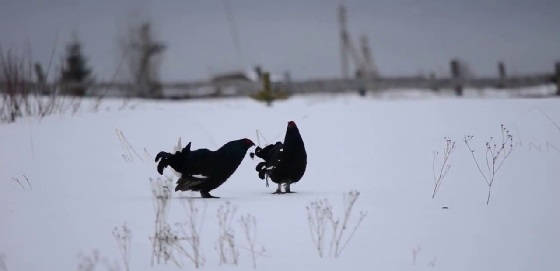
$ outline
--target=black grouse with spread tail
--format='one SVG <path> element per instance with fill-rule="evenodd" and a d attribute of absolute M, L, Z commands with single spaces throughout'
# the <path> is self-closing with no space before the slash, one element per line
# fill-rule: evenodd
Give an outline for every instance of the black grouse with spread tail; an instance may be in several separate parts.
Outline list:
<path fill-rule="evenodd" d="M 228 142 L 216 151 L 211 151 L 207 149 L 190 150 L 191 142 L 179 152 L 172 154 L 163 151 L 157 154 L 154 162 L 159 162 L 157 168 L 158 172 L 162 174 L 165 167 L 169 166 L 181 174 L 176 186 L 175 191 L 200 191 L 202 198 L 217 198 L 209 194 L 209 192 L 224 183 L 236 170 L 245 156 L 247 151 L 254 143 L 248 138 Z"/>
<path fill-rule="evenodd" d="M 295 123 L 291 120 L 288 124 L 284 142 L 277 142 L 263 148 L 257 147 L 255 150 L 255 156 L 262 158 L 264 162 L 259 163 L 256 168 L 260 179 L 268 178 L 279 185 L 275 193 L 282 193 L 280 185 L 285 184 L 285 193 L 292 193 L 290 186 L 291 184 L 299 181 L 304 175 L 307 163 L 307 156 L 303 140 Z"/>

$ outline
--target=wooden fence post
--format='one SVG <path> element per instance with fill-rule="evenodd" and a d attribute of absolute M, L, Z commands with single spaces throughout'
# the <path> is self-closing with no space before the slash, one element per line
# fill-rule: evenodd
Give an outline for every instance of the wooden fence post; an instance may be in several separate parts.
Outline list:
<path fill-rule="evenodd" d="M 436 92 L 439 91 L 439 87 L 436 82 L 436 74 L 433 72 L 431 72 L 429 76 L 429 83 L 431 90 Z"/>
<path fill-rule="evenodd" d="M 499 63 L 498 61 L 498 65 L 499 79 L 498 88 L 505 88 L 506 86 L 506 68 L 504 62 L 500 61 Z"/>
<path fill-rule="evenodd" d="M 457 59 L 453 59 L 450 63 L 451 74 L 451 78 L 453 86 L 454 86 L 455 93 L 458 97 L 463 95 L 463 89 L 461 77 L 461 73 L 459 61 Z"/>

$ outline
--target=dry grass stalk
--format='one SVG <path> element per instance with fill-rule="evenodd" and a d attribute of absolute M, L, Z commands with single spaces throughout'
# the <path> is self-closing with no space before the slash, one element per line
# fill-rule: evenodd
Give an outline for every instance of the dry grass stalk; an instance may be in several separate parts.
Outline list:
<path fill-rule="evenodd" d="M 441 185 L 445 177 L 451 168 L 451 164 L 449 163 L 449 159 L 451 155 L 455 148 L 455 141 L 447 138 L 444 138 L 445 141 L 443 151 L 441 155 L 441 163 L 438 158 L 439 152 L 435 151 L 434 153 L 432 171 L 433 169 L 434 187 L 432 197 L 434 199 L 437 192 L 438 192 Z M 439 163 L 439 165 L 435 164 Z"/>
<path fill-rule="evenodd" d="M 112 232 L 112 234 L 115 240 L 125 268 L 125 271 L 130 271 L 129 261 L 130 263 L 130 253 L 131 241 L 132 235 L 130 230 L 125 223 L 120 227 L 115 227 Z"/>
<path fill-rule="evenodd" d="M 258 256 L 263 256 L 266 251 L 264 247 L 257 244 L 257 222 L 255 216 L 248 214 L 241 216 L 240 223 L 247 243 L 247 247 L 245 247 L 249 252 L 251 256 L 252 265 L 255 270 L 257 266 L 256 260 Z"/>
<path fill-rule="evenodd" d="M 219 257 L 219 264 L 229 264 L 238 265 L 239 255 L 239 251 L 235 241 L 235 232 L 231 225 L 233 220 L 234 220 L 237 208 L 230 203 L 231 202 L 227 202 L 220 206 L 217 211 L 217 215 L 219 230 L 219 234 L 216 247 Z"/>
<path fill-rule="evenodd" d="M 328 241 L 329 247 L 329 256 L 338 258 L 351 240 L 359 226 L 368 213 L 361 211 L 358 220 L 353 227 L 349 227 L 354 205 L 360 194 L 358 191 L 351 191 L 343 194 L 344 215 L 342 219 L 335 217 L 332 207 L 327 199 L 320 200 L 312 202 L 306 207 L 308 222 L 313 243 L 320 257 L 324 257 L 326 244 Z M 330 236 L 326 235 L 329 228 L 330 230 Z"/>
<path fill-rule="evenodd" d="M 497 144 L 492 136 L 484 145 L 484 164 L 481 164 L 475 155 L 475 151 L 471 144 L 473 136 L 465 136 L 464 141 L 472 156 L 474 162 L 485 183 L 488 187 L 488 191 L 486 204 L 488 205 L 491 197 L 492 187 L 496 178 L 496 176 L 511 153 L 513 149 L 513 137 L 508 129 L 505 128 L 503 124 L 501 124 L 501 136 L 500 140 Z"/>

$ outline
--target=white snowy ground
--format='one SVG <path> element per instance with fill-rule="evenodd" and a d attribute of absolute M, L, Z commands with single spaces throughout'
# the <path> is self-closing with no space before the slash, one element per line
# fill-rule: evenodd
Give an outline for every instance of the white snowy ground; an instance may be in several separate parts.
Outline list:
<path fill-rule="evenodd" d="M 287 121 L 294 120 L 300 128 L 308 153 L 308 169 L 302 181 L 294 186 L 295 194 L 271 196 L 275 186 L 267 187 L 257 177 L 254 167 L 258 163 L 247 156 L 233 176 L 212 193 L 222 199 L 195 200 L 195 204 L 207 204 L 204 228 L 201 238 L 206 270 L 231 270 L 231 266 L 219 266 L 215 245 L 217 237 L 216 209 L 227 200 L 238 207 L 238 214 L 252 213 L 258 220 L 258 242 L 266 248 L 266 256 L 257 259 L 258 270 L 451 270 L 560 270 L 560 196 L 560 131 L 544 114 L 560 124 L 560 99 L 466 99 L 443 98 L 393 100 L 345 95 L 296 97 L 269 107 L 249 99 L 207 100 L 172 102 L 133 101 L 134 107 L 118 111 L 121 101 L 105 101 L 102 112 L 94 113 L 84 110 L 75 115 L 50 116 L 41 120 L 29 118 L 0 126 L 0 252 L 8 270 L 77 270 L 81 254 L 90 255 L 94 249 L 107 261 L 122 263 L 111 232 L 114 227 L 126 223 L 133 233 L 129 270 L 149 270 L 152 251 L 150 237 L 154 230 L 154 212 L 149 177 L 158 177 L 152 157 L 146 157 L 144 148 L 152 155 L 161 150 L 171 151 L 178 137 L 193 142 L 191 147 L 216 149 L 228 141 L 249 136 L 256 142 L 255 130 L 259 129 L 270 143 L 283 138 Z M 340 216 L 342 193 L 354 189 L 359 190 L 361 195 L 355 207 L 354 220 L 361 209 L 368 215 L 339 259 L 320 259 L 312 245 L 304 206 L 313 200 L 328 198 Z M 485 205 L 487 189 L 462 139 L 466 135 L 473 135 L 478 156 L 488 137 L 499 135 L 502 123 L 512 131 L 515 148 L 496 178 L 490 205 Z M 433 188 L 432 154 L 443 147 L 444 136 L 456 140 L 456 148 L 451 157 L 451 169 L 435 199 L 430 198 Z M 185 220 L 182 198 L 199 197 L 198 193 L 173 193 L 168 221 L 173 224 Z M 141 158 L 133 154 L 131 163 L 124 160 L 127 153 L 116 134 L 116 129 L 121 130 Z M 242 249 L 238 270 L 252 269 L 249 255 Z M 179 270 L 173 263 L 153 266 L 153 270 Z M 242 234 L 236 219 L 234 225 L 239 245 L 244 246 Z M 183 258 L 184 269 L 193 269 L 192 265 Z M 414 264 L 412 250 L 420 248 Z M 23 175 L 29 177 L 30 187 L 26 184 Z M 103 264 L 94 270 L 106 270 Z"/>

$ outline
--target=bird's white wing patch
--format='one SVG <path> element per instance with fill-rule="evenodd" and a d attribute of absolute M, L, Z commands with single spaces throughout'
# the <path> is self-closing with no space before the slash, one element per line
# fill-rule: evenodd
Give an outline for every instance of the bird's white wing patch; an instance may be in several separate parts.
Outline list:
<path fill-rule="evenodd" d="M 208 178 L 209 177 L 199 174 L 195 174 L 197 175 L 192 175 L 192 177 L 204 179 Z"/>

